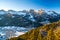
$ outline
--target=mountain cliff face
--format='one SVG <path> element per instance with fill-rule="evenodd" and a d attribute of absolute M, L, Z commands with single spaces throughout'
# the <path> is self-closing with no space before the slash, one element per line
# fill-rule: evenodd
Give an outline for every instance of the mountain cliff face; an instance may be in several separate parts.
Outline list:
<path fill-rule="evenodd" d="M 60 21 L 52 23 L 51 24 L 45 25 L 41 27 L 39 27 L 35 29 L 33 29 L 26 33 L 20 36 L 9 39 L 7 40 L 60 40 Z"/>
<path fill-rule="evenodd" d="M 27 27 L 36 27 L 41 26 L 45 24 L 52 23 L 50 22 L 55 22 L 59 20 L 60 20 L 60 14 L 56 13 L 57 12 L 51 11 L 46 12 L 43 10 L 38 11 L 40 12 L 35 12 L 35 11 L 31 9 L 32 10 L 26 11 L 27 10 L 20 11 L 8 10 L 9 11 L 0 10 L 0 26 L 14 26 Z"/>

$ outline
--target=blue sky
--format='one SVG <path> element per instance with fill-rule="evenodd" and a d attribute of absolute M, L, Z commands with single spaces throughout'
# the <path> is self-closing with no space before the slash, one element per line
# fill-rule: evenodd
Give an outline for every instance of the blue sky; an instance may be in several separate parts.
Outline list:
<path fill-rule="evenodd" d="M 9 9 L 16 10 L 22 10 L 27 9 L 25 10 L 33 9 L 38 10 L 39 9 L 52 10 L 59 12 L 60 12 L 60 0 L 0 0 L 0 9 L 9 10 Z"/>

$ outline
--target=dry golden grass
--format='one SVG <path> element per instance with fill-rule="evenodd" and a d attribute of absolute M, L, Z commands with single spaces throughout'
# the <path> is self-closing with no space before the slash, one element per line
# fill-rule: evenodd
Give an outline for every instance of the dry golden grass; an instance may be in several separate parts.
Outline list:
<path fill-rule="evenodd" d="M 60 40 L 60 20 L 59 22 L 55 22 L 50 24 L 39 27 L 35 29 L 33 29 L 25 34 L 18 37 L 9 39 L 10 40 Z"/>

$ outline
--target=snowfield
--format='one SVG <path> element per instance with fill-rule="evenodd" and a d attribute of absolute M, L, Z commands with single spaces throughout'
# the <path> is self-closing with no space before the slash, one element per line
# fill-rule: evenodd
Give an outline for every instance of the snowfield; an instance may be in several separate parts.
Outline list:
<path fill-rule="evenodd" d="M 27 32 L 27 31 L 32 29 L 33 28 L 28 28 L 20 27 L 10 26 L 6 26 L 4 27 L 0 27 L 0 40 L 6 40 L 8 38 L 14 37 L 18 37 L 18 36 L 23 34 Z"/>

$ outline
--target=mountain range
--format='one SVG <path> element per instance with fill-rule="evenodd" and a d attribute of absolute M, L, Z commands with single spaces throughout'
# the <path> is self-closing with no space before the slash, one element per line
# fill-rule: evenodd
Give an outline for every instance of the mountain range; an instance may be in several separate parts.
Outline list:
<path fill-rule="evenodd" d="M 43 10 L 39 10 L 37 13 L 35 10 L 31 9 L 29 11 L 25 10 L 21 11 L 7 10 L 9 11 L 1 10 L 0 11 L 0 24 L 1 28 L 3 26 L 14 26 L 27 27 L 37 27 L 42 26 L 46 24 L 47 24 L 58 21 L 59 19 L 60 21 L 60 14 L 55 12 L 56 11 L 47 11 L 47 12 Z"/>

